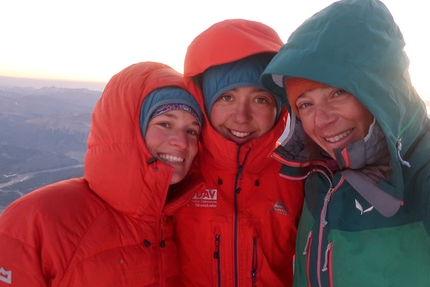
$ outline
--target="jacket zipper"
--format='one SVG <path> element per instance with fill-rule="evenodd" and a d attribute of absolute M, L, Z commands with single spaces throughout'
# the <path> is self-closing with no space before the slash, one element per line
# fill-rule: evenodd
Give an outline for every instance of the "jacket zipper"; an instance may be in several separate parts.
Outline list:
<path fill-rule="evenodd" d="M 251 273 L 252 279 L 252 286 L 255 287 L 255 286 L 257 279 L 257 270 L 258 264 L 257 243 L 257 237 L 254 237 L 253 239 L 253 243 L 252 262 L 252 269 Z"/>
<path fill-rule="evenodd" d="M 343 182 L 344 181 L 343 177 L 340 181 L 337 185 L 337 186 L 333 188 L 331 180 L 327 177 L 329 179 L 330 185 L 331 186 L 328 191 L 324 198 L 324 202 L 322 210 L 321 210 L 319 226 L 318 243 L 317 261 L 317 265 L 316 267 L 318 286 L 322 287 L 321 272 L 327 271 L 322 267 L 321 266 L 322 260 L 323 254 L 322 256 L 323 235 L 325 231 L 325 226 L 326 226 L 328 222 L 326 219 L 327 212 L 328 206 L 329 203 L 333 194 Z"/>
<path fill-rule="evenodd" d="M 220 235 L 216 235 L 215 238 L 215 246 L 214 259 L 218 260 L 217 261 L 217 271 L 218 283 L 218 287 L 221 287 L 221 271 L 220 254 Z"/>
<path fill-rule="evenodd" d="M 162 213 L 161 218 L 161 236 L 160 247 L 163 248 L 165 247 L 165 222 L 164 213 Z"/>
<path fill-rule="evenodd" d="M 238 172 L 236 176 L 235 184 L 234 189 L 234 240 L 233 238 L 234 245 L 234 268 L 235 286 L 239 286 L 238 283 L 238 264 L 239 260 L 238 255 L 238 201 L 237 197 L 240 192 L 240 187 L 238 187 L 238 183 L 242 176 L 242 166 L 238 166 Z"/>
<path fill-rule="evenodd" d="M 162 247 L 163 249 L 165 245 L 164 236 L 164 230 L 165 220 L 165 216 L 164 212 L 162 212 L 160 218 L 160 239 L 161 237 L 160 244 L 160 248 L 156 248 L 159 250 L 161 260 L 160 261 L 159 269 L 160 281 L 160 286 L 165 286 L 165 283 L 164 278 L 165 280 L 164 266 L 162 252 Z"/>
<path fill-rule="evenodd" d="M 322 267 L 321 269 L 322 253 L 322 242 L 324 231 L 324 229 L 327 224 L 326 216 L 328 204 L 331 198 L 332 193 L 334 192 L 334 188 L 330 188 L 326 195 L 324 199 L 324 204 L 321 212 L 320 219 L 319 233 L 318 242 L 318 246 L 317 267 L 317 272 L 318 286 L 322 287 L 321 275 Z"/>
<path fill-rule="evenodd" d="M 243 174 L 242 173 L 244 165 L 251 149 L 249 149 L 245 155 L 244 159 L 242 163 L 240 163 L 240 147 L 238 147 L 236 158 L 236 161 L 238 165 L 238 168 L 235 180 L 234 187 L 234 236 L 233 240 L 234 244 L 234 273 L 235 287 L 239 286 L 239 282 L 238 261 L 239 263 L 238 246 L 239 242 L 238 241 L 238 199 L 237 197 L 241 190 L 239 183 L 243 178 Z"/>

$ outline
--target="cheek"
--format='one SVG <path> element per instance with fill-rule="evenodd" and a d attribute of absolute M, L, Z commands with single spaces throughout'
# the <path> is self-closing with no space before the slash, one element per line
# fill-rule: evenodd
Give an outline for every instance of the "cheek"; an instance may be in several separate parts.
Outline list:
<path fill-rule="evenodd" d="M 358 127 L 359 127 L 361 135 L 360 134 L 361 138 L 360 139 L 365 137 L 368 133 L 370 125 L 373 123 L 374 117 L 364 106 L 360 105 L 359 106 L 354 108 L 354 109 L 351 108 L 350 110 L 355 110 L 355 112 L 352 116 L 351 114 L 346 115 L 345 113 L 345 118 L 349 118 L 352 121 L 356 122 Z"/>
<path fill-rule="evenodd" d="M 314 121 L 308 121 L 310 120 L 304 117 L 305 118 L 301 118 L 301 121 L 304 132 L 315 142 L 317 142 L 316 140 L 316 136 L 313 132 L 314 127 L 313 122 Z"/>
<path fill-rule="evenodd" d="M 197 138 L 196 140 L 195 138 L 190 140 L 190 146 L 189 144 L 190 150 L 190 157 L 194 158 L 196 155 L 198 151 L 198 143 Z"/>
<path fill-rule="evenodd" d="M 300 121 L 304 130 L 308 135 L 309 133 L 309 132 L 311 129 L 311 123 L 310 118 L 302 115 L 300 115 Z"/>
<path fill-rule="evenodd" d="M 154 156 L 156 156 L 156 151 L 157 147 L 165 141 L 166 141 L 166 136 L 155 129 L 148 129 L 148 130 L 145 136 L 145 142 L 146 146 L 150 153 Z"/>
<path fill-rule="evenodd" d="M 222 109 L 218 106 L 220 105 L 214 105 L 210 112 L 209 119 L 210 123 L 214 126 L 218 125 L 222 123 L 226 117 L 228 113 L 228 110 L 226 109 Z"/>
<path fill-rule="evenodd" d="M 276 116 L 276 109 L 271 109 L 267 108 L 269 109 L 262 109 L 258 110 L 258 109 L 254 111 L 254 117 L 258 122 L 259 123 L 267 129 L 271 129 L 275 124 Z"/>

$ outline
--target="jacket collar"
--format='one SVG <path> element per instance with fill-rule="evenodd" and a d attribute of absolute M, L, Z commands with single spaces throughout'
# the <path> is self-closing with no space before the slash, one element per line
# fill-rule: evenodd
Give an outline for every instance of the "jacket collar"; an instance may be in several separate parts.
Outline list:
<path fill-rule="evenodd" d="M 277 141 L 282 134 L 285 128 L 285 124 L 287 113 L 284 106 L 278 121 L 270 131 L 258 138 L 252 140 L 241 146 L 236 145 L 234 142 L 227 140 L 208 124 L 203 128 L 202 135 L 202 141 L 204 149 L 201 153 L 203 160 L 206 164 L 210 162 L 217 165 L 221 169 L 236 169 L 238 165 L 245 163 L 245 157 L 246 159 L 246 168 L 247 172 L 256 173 L 260 172 L 272 159 L 271 154 L 278 144 Z"/>
<path fill-rule="evenodd" d="M 390 163 L 390 155 L 384 133 L 379 124 L 375 121 L 372 125 L 367 136 L 361 140 L 350 144 L 343 149 L 335 150 L 337 167 L 348 182 L 371 204 L 384 216 L 389 217 L 395 214 L 401 206 L 402 201 L 391 195 L 396 194 L 395 187 L 388 183 L 389 178 L 393 175 Z M 274 151 L 274 157 L 289 167 L 283 168 L 281 172 L 288 176 L 299 178 L 304 178 L 311 172 L 316 169 L 323 170 L 331 177 L 333 171 L 331 167 L 334 166 L 328 164 L 331 159 L 326 157 L 321 150 L 321 157 L 313 162 L 310 161 L 310 152 L 304 147 L 305 137 L 305 133 L 300 122 L 292 119 L 291 132 L 285 141 Z"/>

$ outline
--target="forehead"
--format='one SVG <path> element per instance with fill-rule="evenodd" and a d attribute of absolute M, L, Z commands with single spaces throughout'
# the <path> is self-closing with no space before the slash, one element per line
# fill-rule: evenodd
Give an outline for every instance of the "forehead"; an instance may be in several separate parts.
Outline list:
<path fill-rule="evenodd" d="M 307 91 L 306 91 L 299 96 L 299 98 L 308 97 L 319 96 L 328 95 L 332 92 L 336 90 L 339 90 L 339 88 L 331 87 L 321 87 L 314 89 Z"/>
<path fill-rule="evenodd" d="M 246 92 L 250 93 L 265 92 L 270 94 L 269 92 L 263 89 L 258 87 L 248 86 L 244 86 L 240 87 L 237 87 L 227 91 L 228 92 Z"/>
<path fill-rule="evenodd" d="M 229 90 L 225 92 L 220 95 L 219 99 L 223 96 L 227 95 L 231 95 L 236 97 L 240 97 L 246 99 L 246 98 L 253 99 L 253 97 L 258 97 L 260 96 L 270 100 L 271 101 L 275 101 L 276 99 L 274 95 L 267 91 L 258 87 L 247 86 L 243 87 L 239 87 Z"/>
<path fill-rule="evenodd" d="M 171 110 L 161 114 L 154 118 L 155 119 L 159 118 L 160 119 L 166 118 L 171 119 L 177 121 L 183 121 L 192 122 L 192 124 L 194 124 L 199 125 L 196 119 L 190 112 L 183 110 L 179 110 L 181 109 L 177 110 Z"/>

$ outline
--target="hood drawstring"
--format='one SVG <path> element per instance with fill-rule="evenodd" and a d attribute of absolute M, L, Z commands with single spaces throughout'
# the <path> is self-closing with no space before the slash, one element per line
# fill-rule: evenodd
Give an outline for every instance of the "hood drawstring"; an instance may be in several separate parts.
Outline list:
<path fill-rule="evenodd" d="M 151 165 L 153 171 L 154 169 L 154 171 L 158 170 L 158 166 L 155 164 L 153 163 L 155 163 L 159 160 L 158 159 L 157 157 L 151 157 L 153 158 L 149 158 L 147 161 L 148 164 Z"/>
<path fill-rule="evenodd" d="M 402 164 L 410 168 L 411 167 L 410 163 L 402 159 L 400 152 L 401 152 L 402 148 L 401 138 L 397 138 L 396 145 L 398 153 L 398 156 L 399 160 L 401 163 Z"/>

